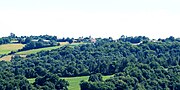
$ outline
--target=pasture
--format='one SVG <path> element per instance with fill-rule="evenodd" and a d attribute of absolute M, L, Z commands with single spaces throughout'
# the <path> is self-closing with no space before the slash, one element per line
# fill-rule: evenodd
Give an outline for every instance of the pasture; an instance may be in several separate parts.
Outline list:
<path fill-rule="evenodd" d="M 21 49 L 25 46 L 22 44 L 3 44 L 5 45 L 0 45 L 0 54 L 7 54 L 11 52 L 12 51 L 18 51 L 16 50 Z"/>
<path fill-rule="evenodd" d="M 18 52 L 14 54 L 19 55 L 21 55 L 19 56 L 25 57 L 25 56 L 30 54 L 34 54 L 41 51 L 46 51 L 56 49 L 66 45 L 73 46 L 71 47 L 77 46 L 81 44 L 85 44 L 83 43 L 74 43 L 70 44 L 67 42 L 62 42 L 61 41 L 60 46 L 47 47 L 43 48 L 35 49 L 24 51 Z M 26 45 L 20 44 L 3 44 L 5 45 L 0 45 L 0 55 L 3 54 L 7 54 L 11 52 L 12 51 L 17 51 L 17 50 L 22 48 Z M 12 56 L 13 55 L 9 55 L 5 56 L 1 58 L 0 59 L 1 60 L 10 61 Z"/>
<path fill-rule="evenodd" d="M 62 77 L 59 79 L 64 79 L 68 81 L 69 82 L 69 86 L 68 89 L 71 90 L 80 90 L 80 84 L 79 86 L 80 82 L 80 81 L 85 80 L 83 81 L 88 81 L 89 76 L 81 76 L 77 77 Z M 107 76 L 103 76 L 103 80 L 109 79 L 109 78 L 113 76 L 114 75 L 109 75 Z M 29 79 L 27 80 L 31 83 L 34 83 L 35 82 L 35 78 L 31 78 L 33 79 Z"/>
<path fill-rule="evenodd" d="M 47 47 L 43 48 L 35 49 L 24 51 L 18 52 L 15 54 L 22 55 L 27 55 L 36 53 L 42 51 L 46 51 L 56 49 L 66 45 L 72 46 L 76 46 L 84 43 L 74 43 L 70 44 L 66 42 L 63 42 L 59 44 L 61 45 L 59 46 Z"/>
<path fill-rule="evenodd" d="M 46 51 L 56 49 L 62 47 L 60 46 L 55 46 L 53 47 L 48 47 L 36 49 L 29 50 L 25 51 L 18 52 L 15 54 L 20 55 L 27 55 L 36 53 L 42 51 Z"/>
<path fill-rule="evenodd" d="M 5 61 L 10 61 L 12 56 L 13 55 L 7 55 L 9 56 L 5 56 L 1 58 L 0 57 L 0 61 L 4 60 Z"/>
<path fill-rule="evenodd" d="M 12 57 L 16 56 L 14 55 L 8 55 L 6 56 L 5 56 L 1 58 L 0 57 L 0 61 L 4 60 L 5 61 L 10 61 Z M 18 55 L 21 57 L 25 58 L 27 56 L 25 55 Z"/>

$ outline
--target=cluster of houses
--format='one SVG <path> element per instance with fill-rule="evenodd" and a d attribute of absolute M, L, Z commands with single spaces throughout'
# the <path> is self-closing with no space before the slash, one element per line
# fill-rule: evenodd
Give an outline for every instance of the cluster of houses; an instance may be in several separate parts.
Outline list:
<path fill-rule="evenodd" d="M 91 37 L 85 37 L 87 38 L 80 37 L 77 39 L 73 39 L 73 43 L 88 42 L 95 43 L 96 41 L 96 39 Z"/>

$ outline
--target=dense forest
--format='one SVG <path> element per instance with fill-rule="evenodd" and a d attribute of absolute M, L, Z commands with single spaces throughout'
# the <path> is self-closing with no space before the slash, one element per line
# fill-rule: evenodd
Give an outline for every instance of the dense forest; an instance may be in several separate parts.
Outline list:
<path fill-rule="evenodd" d="M 62 79 L 59 79 L 59 77 L 66 77 L 85 76 L 90 75 L 89 80 L 79 82 L 80 84 L 81 90 L 147 90 L 180 90 L 180 39 L 178 38 L 171 37 L 164 39 L 152 40 L 147 37 L 142 36 L 134 37 L 130 37 L 122 36 L 118 39 L 114 41 L 111 37 L 107 38 L 96 38 L 96 42 L 91 42 L 76 46 L 64 46 L 60 48 L 49 51 L 42 51 L 35 54 L 30 54 L 24 58 L 17 55 L 9 62 L 4 61 L 0 61 L 0 90 L 14 90 L 18 89 L 23 90 L 35 90 L 39 89 L 48 90 L 54 90 L 52 89 L 62 90 L 60 89 L 67 90 L 68 82 Z M 64 39 L 57 39 L 57 37 L 53 37 L 44 39 L 44 37 L 31 37 L 33 36 L 27 38 L 38 39 L 38 42 L 45 43 L 42 39 L 56 42 L 66 40 Z M 114 75 L 114 76 L 104 81 L 103 82 L 102 75 Z M 36 78 L 34 83 L 30 84 L 26 78 Z M 26 42 L 29 40 L 25 40 L 26 46 L 24 48 L 31 45 L 32 42 Z M 88 38 L 85 38 L 80 41 L 82 42 L 86 42 Z M 70 39 L 71 43 L 74 40 Z"/>

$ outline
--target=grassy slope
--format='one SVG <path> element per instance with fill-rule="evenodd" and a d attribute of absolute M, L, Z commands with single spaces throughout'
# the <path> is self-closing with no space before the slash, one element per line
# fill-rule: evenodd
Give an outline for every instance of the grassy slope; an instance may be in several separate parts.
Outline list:
<path fill-rule="evenodd" d="M 68 44 L 67 42 L 66 44 L 62 44 L 59 46 L 49 47 L 36 49 L 29 50 L 16 53 L 16 54 L 21 55 L 25 55 L 37 53 L 37 52 L 51 50 L 56 49 Z M 76 46 L 84 43 L 73 43 L 69 45 L 72 46 Z"/>
<path fill-rule="evenodd" d="M 22 44 L 3 44 L 5 45 L 0 45 L 0 54 L 7 54 L 11 52 L 12 51 L 17 51 L 19 49 L 23 48 L 25 46 Z"/>
<path fill-rule="evenodd" d="M 1 58 L 0 57 L 0 61 L 4 60 L 5 61 L 10 61 L 12 56 L 13 55 L 9 55 L 5 56 Z"/>
<path fill-rule="evenodd" d="M 90 76 L 83 76 L 79 77 L 70 77 L 62 78 L 60 79 L 64 79 L 68 81 L 69 82 L 69 86 L 68 89 L 71 90 L 80 90 L 80 86 L 79 85 L 80 81 L 84 80 L 87 81 L 89 77 Z"/>
<path fill-rule="evenodd" d="M 35 78 L 31 78 L 27 80 L 31 83 L 31 84 L 35 82 Z"/>
<path fill-rule="evenodd" d="M 7 54 L 11 52 L 12 51 L 17 51 L 17 50 L 22 48 L 26 45 L 20 44 L 3 44 L 5 45 L 0 45 L 0 54 Z M 61 42 L 60 44 L 62 45 L 60 46 L 48 47 L 36 49 L 29 50 L 16 53 L 17 54 L 19 55 L 24 54 L 22 55 L 26 54 L 25 55 L 36 53 L 39 52 L 43 50 L 46 50 L 44 51 L 49 50 L 56 49 L 60 47 L 69 44 L 66 42 Z M 73 43 L 69 45 L 72 46 L 76 46 L 80 44 L 85 44 L 83 43 Z"/>
<path fill-rule="evenodd" d="M 61 78 L 67 80 L 69 83 L 70 84 L 68 88 L 70 90 L 80 90 L 80 85 L 79 87 L 80 81 L 84 80 L 87 81 L 88 81 L 89 76 L 83 76 L 79 77 L 73 77 Z M 103 76 L 103 80 L 105 80 L 113 76 L 111 75 L 107 76 Z"/>
<path fill-rule="evenodd" d="M 59 48 L 60 47 L 62 46 L 55 46 L 53 47 L 49 47 L 43 48 L 35 49 L 24 51 L 22 51 L 15 54 L 21 55 L 25 55 L 37 53 L 37 52 L 50 50 Z"/>
<path fill-rule="evenodd" d="M 5 56 L 1 58 L 0 57 L 0 61 L 4 60 L 5 61 L 10 61 L 12 57 L 13 56 L 15 55 L 8 55 L 6 56 Z M 20 57 L 26 57 L 26 55 L 20 55 Z"/>
<path fill-rule="evenodd" d="M 60 44 L 62 45 L 58 46 L 48 47 L 43 48 L 35 49 L 24 51 L 18 52 L 14 54 L 21 55 L 26 55 L 33 54 L 38 52 L 43 51 L 51 50 L 59 48 L 65 45 L 74 46 L 75 46 L 82 44 L 86 44 L 84 43 L 74 43 L 70 44 L 66 42 L 61 42 Z M 3 45 L 0 45 L 0 54 L 7 54 L 11 52 L 11 51 L 15 51 L 24 47 L 24 45 L 22 44 L 7 44 Z M 1 58 L 0 57 L 0 62 L 1 60 L 10 61 L 11 60 L 11 56 L 13 55 L 9 55 L 5 56 Z"/>
<path fill-rule="evenodd" d="M 81 76 L 79 77 L 63 77 L 60 79 L 64 79 L 68 81 L 69 82 L 69 86 L 68 89 L 71 90 L 80 90 L 80 86 L 79 85 L 80 81 L 81 81 L 83 80 L 88 81 L 89 76 Z M 114 75 L 111 75 L 107 76 L 103 76 L 103 80 L 105 80 L 113 76 Z M 27 80 L 31 83 L 34 83 L 35 79 L 36 78 L 31 78 L 33 79 L 29 79 Z"/>

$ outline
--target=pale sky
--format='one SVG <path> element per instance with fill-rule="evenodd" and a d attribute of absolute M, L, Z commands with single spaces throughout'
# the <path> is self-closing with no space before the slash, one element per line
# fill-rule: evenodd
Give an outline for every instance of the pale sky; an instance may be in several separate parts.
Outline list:
<path fill-rule="evenodd" d="M 18 36 L 25 35 L 42 35 L 46 34 L 51 35 L 55 35 L 59 37 L 74 37 L 76 38 L 82 36 L 103 37 L 109 37 L 118 38 L 122 35 L 131 36 L 137 36 L 141 35 L 150 37 L 151 38 L 165 38 L 171 36 L 180 37 L 180 0 L 0 0 L 0 37 L 4 36 L 8 36 L 12 32 Z"/>

